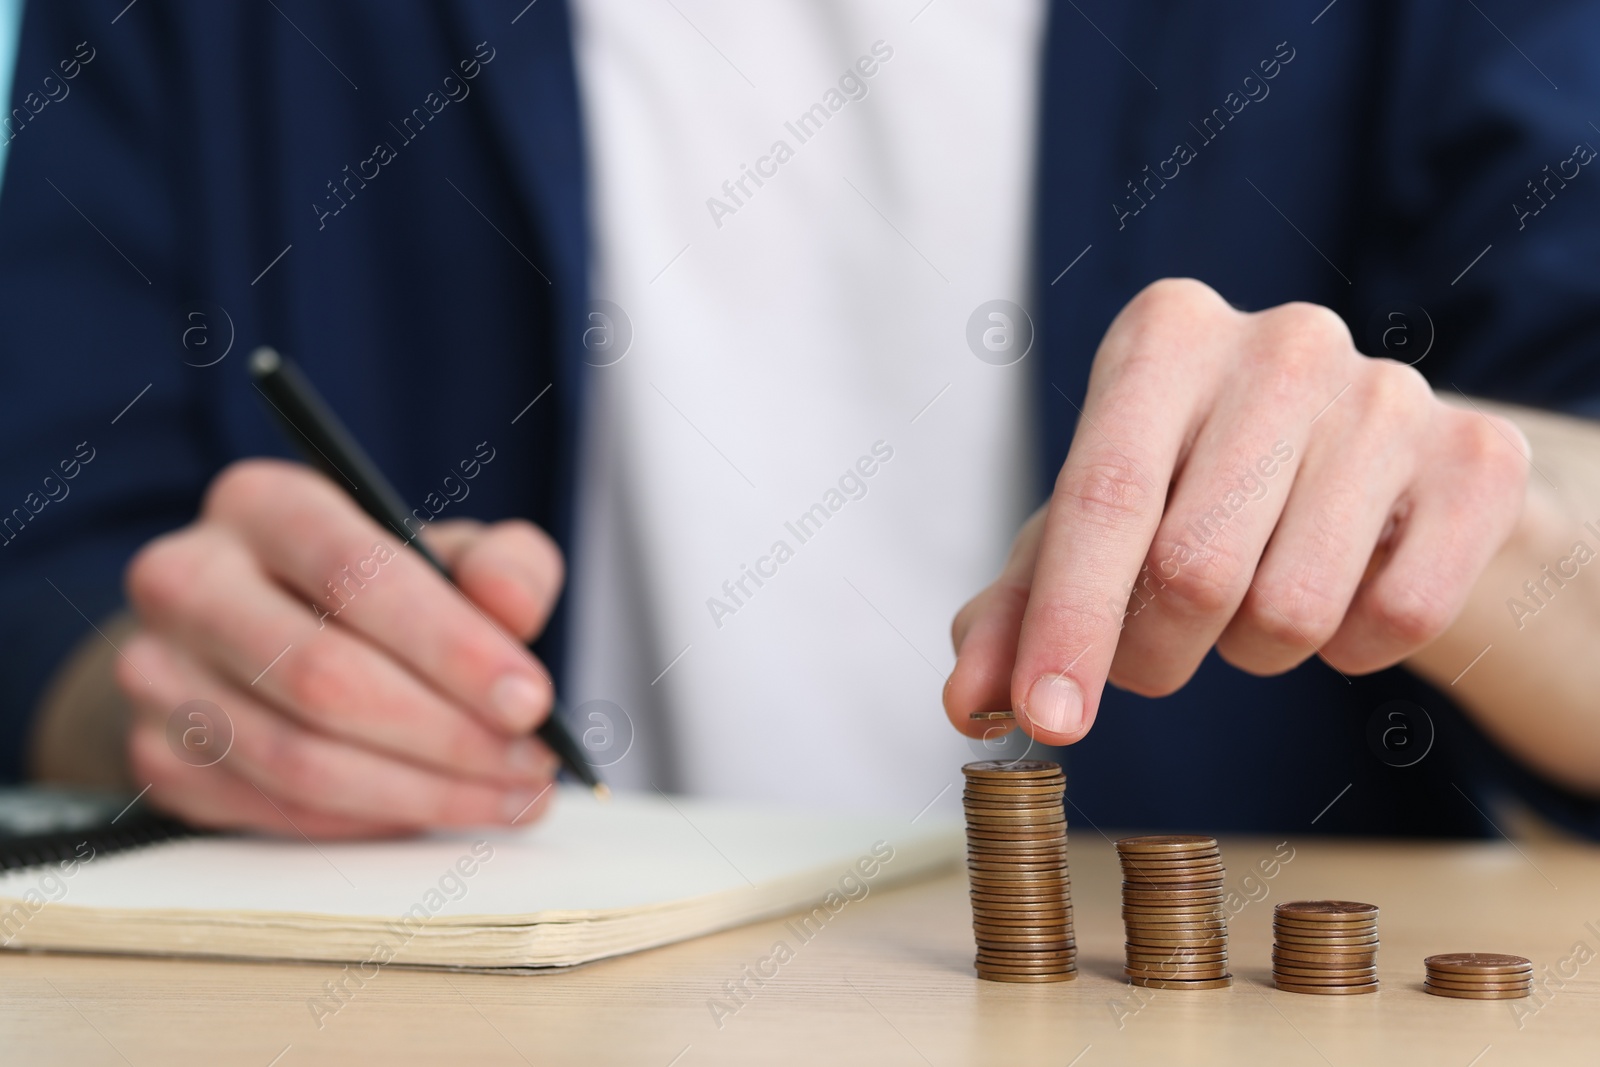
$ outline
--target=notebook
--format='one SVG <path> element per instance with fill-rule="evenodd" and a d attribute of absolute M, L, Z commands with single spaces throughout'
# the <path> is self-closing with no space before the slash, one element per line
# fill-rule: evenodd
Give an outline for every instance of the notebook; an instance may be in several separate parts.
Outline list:
<path fill-rule="evenodd" d="M 585 791 L 564 788 L 546 818 L 527 828 L 438 833 L 408 840 L 332 843 L 217 835 L 171 838 L 103 854 L 90 834 L 49 862 L 0 873 L 0 943 L 8 948 L 329 962 L 538 973 L 662 945 L 768 917 L 805 911 L 796 921 L 818 927 L 849 906 L 886 886 L 947 868 L 961 856 L 965 841 L 959 824 L 923 817 L 831 814 L 647 795 L 621 795 L 604 804 Z"/>

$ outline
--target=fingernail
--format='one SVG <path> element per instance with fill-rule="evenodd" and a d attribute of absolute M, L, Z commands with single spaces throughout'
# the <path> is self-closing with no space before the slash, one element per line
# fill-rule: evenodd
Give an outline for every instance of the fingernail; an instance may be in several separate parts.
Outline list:
<path fill-rule="evenodd" d="M 534 804 L 542 794 L 523 791 L 514 791 L 506 794 L 503 804 L 503 816 L 508 823 L 518 822 L 529 812 Z"/>
<path fill-rule="evenodd" d="M 1047 674 L 1038 678 L 1033 684 L 1021 710 L 1031 724 L 1053 734 L 1073 734 L 1080 728 L 1083 717 L 1083 699 L 1081 690 L 1076 682 L 1065 674 Z"/>
<path fill-rule="evenodd" d="M 514 730 L 527 730 L 536 721 L 542 709 L 542 691 L 536 684 L 522 675 L 508 674 L 498 679 L 493 685 L 489 694 L 490 704 L 505 724 Z"/>
<path fill-rule="evenodd" d="M 555 762 L 542 745 L 530 738 L 516 738 L 507 746 L 506 760 L 509 767 L 513 772 L 524 777 L 545 778 L 552 776 L 556 768 Z"/>

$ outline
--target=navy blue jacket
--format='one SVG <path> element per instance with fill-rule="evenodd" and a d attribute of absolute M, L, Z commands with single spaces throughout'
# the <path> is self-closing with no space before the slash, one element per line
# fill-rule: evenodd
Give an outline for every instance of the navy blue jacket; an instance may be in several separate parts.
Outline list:
<path fill-rule="evenodd" d="M 584 159 L 567 10 L 556 0 L 347 0 L 72 2 L 29 4 L 7 136 L 15 136 L 0 214 L 0 776 L 17 776 L 31 709 L 63 653 L 122 602 L 120 571 L 142 540 L 191 520 L 207 480 L 232 459 L 287 451 L 248 383 L 243 355 L 269 342 L 301 361 L 412 502 L 443 515 L 528 516 L 566 538 L 585 365 L 580 358 L 588 258 Z M 1145 283 L 1168 274 L 1200 277 L 1241 308 L 1314 300 L 1343 314 L 1365 351 L 1413 360 L 1441 388 L 1600 416 L 1600 174 L 1592 173 L 1600 11 L 1572 0 L 1360 0 L 1183 4 L 1162 0 L 1082 0 L 1051 8 L 1042 88 L 1032 295 L 1042 470 L 1053 473 L 1066 452 L 1096 341 L 1118 309 Z M 1076 816 L 1098 824 L 1422 834 L 1479 834 L 1496 793 L 1511 792 L 1572 827 L 1600 830 L 1600 807 L 1544 783 L 1490 746 L 1446 698 L 1399 669 L 1348 682 L 1316 662 L 1276 679 L 1252 679 L 1211 658 L 1180 695 L 1155 702 L 1110 691 L 1093 734 L 1066 756 Z M 486 441 L 496 452 L 463 502 L 447 502 L 443 480 Z"/>

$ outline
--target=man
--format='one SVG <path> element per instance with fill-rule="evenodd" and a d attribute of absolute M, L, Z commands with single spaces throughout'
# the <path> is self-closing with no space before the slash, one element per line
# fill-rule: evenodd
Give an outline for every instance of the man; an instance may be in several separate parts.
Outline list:
<path fill-rule="evenodd" d="M 338 836 L 520 818 L 546 801 L 549 755 L 521 737 L 555 702 L 547 664 L 569 668 L 559 688 L 621 784 L 742 796 L 929 807 L 972 751 L 928 727 L 933 699 L 970 735 L 973 712 L 1012 707 L 1036 740 L 1066 745 L 1073 804 L 1094 823 L 1428 833 L 1484 833 L 1491 803 L 1506 790 L 1576 828 L 1596 826 L 1600 725 L 1591 709 L 1596 627 L 1596 429 L 1485 397 L 1593 416 L 1600 408 L 1591 253 L 1600 213 L 1586 194 L 1589 5 L 1556 3 L 1490 16 L 1433 3 L 1157 12 L 1155 5 L 700 8 L 462 3 L 289 8 L 146 2 L 29 10 L 16 91 L 27 115 L 0 206 L 9 457 L 22 510 L 6 533 L 9 641 L 28 653 L 7 683 L 14 771 L 81 765 L 87 740 L 121 735 L 82 716 L 131 704 L 125 773 L 161 805 L 204 823 Z M 320 477 L 254 456 L 286 451 L 224 341 L 275 344 L 302 362 L 397 482 L 467 594 L 458 596 Z M 195 698 L 222 708 L 234 737 L 221 763 L 195 768 L 173 742 L 174 714 Z M 1032 504 L 1031 475 L 1054 481 L 1048 505 L 1024 524 L 1000 579 L 956 615 L 953 674 L 926 651 Z M 76 60 L 72 94 L 33 112 L 24 90 Z M 114 622 L 61 662 L 89 620 L 117 620 L 122 567 L 136 621 Z M 575 593 L 554 619 L 565 557 L 572 554 Z M 88 696 L 114 670 L 122 702 Z M 518 646 L 548 628 L 540 661 Z"/>

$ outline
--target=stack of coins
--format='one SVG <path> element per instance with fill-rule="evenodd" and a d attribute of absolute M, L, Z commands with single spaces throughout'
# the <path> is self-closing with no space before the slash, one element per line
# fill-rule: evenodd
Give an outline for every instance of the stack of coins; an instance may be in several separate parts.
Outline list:
<path fill-rule="evenodd" d="M 1378 908 L 1371 904 L 1343 901 L 1302 901 L 1277 904 L 1274 915 L 1273 977 L 1276 988 L 1297 993 L 1328 995 L 1345 995 L 1375 992 L 1379 987 L 1375 964 L 1378 945 L 1377 926 Z"/>
<path fill-rule="evenodd" d="M 1064 775 L 1057 763 L 1038 760 L 975 762 L 963 767 L 967 785 L 964 794 L 974 931 L 977 944 L 976 971 L 981 979 L 1010 982 L 1057 982 L 1076 977 L 1076 953 L 1067 862 L 1066 822 L 1063 809 Z"/>
<path fill-rule="evenodd" d="M 1188 989 L 1220 988 L 1232 984 L 1227 968 L 1227 935 L 1223 883 L 1224 871 L 1216 838 L 1199 836 L 1148 836 L 1118 840 L 1116 844 L 1123 871 L 1123 915 L 1126 932 L 1126 974 L 1131 984 L 1155 988 Z"/>
<path fill-rule="evenodd" d="M 1423 989 L 1433 995 L 1463 999 L 1517 999 L 1529 996 L 1532 988 L 1533 968 L 1531 961 L 1520 956 L 1490 953 L 1452 953 L 1425 958 L 1426 976 Z"/>

